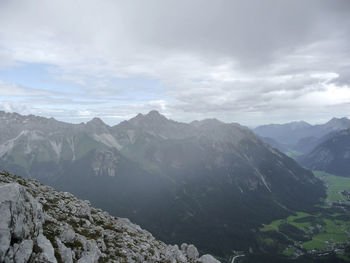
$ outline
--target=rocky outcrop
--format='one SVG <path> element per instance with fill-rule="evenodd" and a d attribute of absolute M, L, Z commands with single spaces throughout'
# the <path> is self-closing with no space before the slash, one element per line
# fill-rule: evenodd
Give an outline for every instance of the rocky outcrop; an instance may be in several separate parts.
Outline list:
<path fill-rule="evenodd" d="M 205 255 L 199 258 L 199 253 L 194 245 L 181 244 L 181 249 L 176 245 L 167 245 L 157 240 L 148 232 L 124 218 L 116 218 L 101 210 L 92 208 L 89 202 L 80 200 L 65 192 L 59 192 L 50 187 L 42 185 L 35 180 L 28 180 L 5 173 L 0 173 L 0 262 L 49 262 L 53 263 L 68 262 L 88 263 L 99 262 L 192 262 L 218 263 L 216 259 L 209 255 Z"/>

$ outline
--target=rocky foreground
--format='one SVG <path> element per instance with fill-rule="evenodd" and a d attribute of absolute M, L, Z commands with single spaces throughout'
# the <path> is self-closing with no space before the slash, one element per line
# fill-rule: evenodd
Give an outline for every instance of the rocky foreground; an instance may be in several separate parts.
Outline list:
<path fill-rule="evenodd" d="M 99 209 L 92 208 L 89 202 L 77 199 L 72 194 L 57 191 L 50 187 L 42 185 L 36 181 L 24 179 L 4 172 L 0 172 L 0 262 L 14 262 L 18 263 L 31 262 L 68 262 L 90 263 L 97 262 L 167 262 L 220 263 L 210 255 L 204 255 L 199 258 L 199 253 L 194 245 L 182 244 L 180 249 L 177 245 L 167 245 L 157 240 L 148 232 L 124 218 L 116 218 Z"/>

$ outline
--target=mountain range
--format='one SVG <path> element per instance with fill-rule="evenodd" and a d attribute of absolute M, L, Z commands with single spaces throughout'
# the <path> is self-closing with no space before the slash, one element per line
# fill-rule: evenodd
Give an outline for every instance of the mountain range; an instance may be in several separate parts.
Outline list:
<path fill-rule="evenodd" d="M 327 139 L 328 134 L 350 128 L 350 119 L 343 117 L 345 118 L 333 118 L 326 123 L 322 124 L 312 125 L 304 121 L 300 121 L 281 124 L 272 124 L 259 126 L 252 130 L 262 139 L 262 140 L 283 152 L 295 156 L 306 154 L 313 150 L 318 145 Z"/>
<path fill-rule="evenodd" d="M 294 160 L 265 143 L 249 129 L 236 123 L 226 123 L 213 119 L 183 123 L 170 120 L 156 111 L 152 111 L 147 114 L 139 114 L 135 117 L 112 127 L 97 118 L 85 123 L 73 124 L 31 115 L 25 116 L 14 113 L 0 112 L 0 167 L 23 177 L 32 178 L 61 190 L 71 192 L 80 198 L 90 200 L 93 205 L 103 209 L 116 216 L 127 217 L 149 231 L 162 241 L 179 244 L 186 242 L 194 243 L 201 252 L 214 254 L 222 258 L 228 258 L 236 250 L 250 251 L 257 249 L 254 237 L 256 230 L 264 223 L 293 214 L 296 211 L 311 211 L 325 194 L 325 188 L 322 182 L 309 171 L 303 168 Z"/>
<path fill-rule="evenodd" d="M 345 118 L 334 118 L 324 124 L 312 125 L 302 121 L 283 124 L 274 124 L 261 126 L 254 129 L 254 131 L 261 139 L 272 147 L 281 151 L 292 157 L 303 166 L 309 169 L 323 171 L 340 176 L 350 176 L 349 170 L 350 166 L 349 157 L 350 159 L 350 138 L 349 134 L 350 128 L 350 119 Z"/>

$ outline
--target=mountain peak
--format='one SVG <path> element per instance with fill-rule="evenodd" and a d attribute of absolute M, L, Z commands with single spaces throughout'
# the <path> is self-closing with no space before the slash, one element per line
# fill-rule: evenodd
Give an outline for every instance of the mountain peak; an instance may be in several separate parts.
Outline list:
<path fill-rule="evenodd" d="M 215 126 L 223 124 L 225 124 L 219 120 L 215 118 L 210 118 L 212 119 L 206 119 L 198 121 L 198 120 L 191 122 L 190 124 L 196 127 L 207 126 Z"/>
<path fill-rule="evenodd" d="M 162 115 L 156 110 L 152 110 L 146 115 L 153 116 L 157 116 Z"/>
<path fill-rule="evenodd" d="M 86 125 L 102 125 L 100 126 L 104 125 L 103 126 L 107 125 L 103 122 L 103 120 L 97 117 L 94 118 L 86 123 L 88 124 Z"/>
<path fill-rule="evenodd" d="M 328 123 L 334 123 L 346 121 L 350 121 L 347 117 L 337 118 L 338 117 L 333 117 L 332 119 L 327 122 Z"/>
<path fill-rule="evenodd" d="M 327 127 L 329 127 L 333 130 L 338 130 L 345 129 L 350 127 L 350 119 L 346 118 L 347 117 L 339 118 L 334 117 L 324 125 Z"/>
<path fill-rule="evenodd" d="M 303 126 L 310 126 L 312 125 L 305 121 L 294 121 L 290 123 L 293 124 Z"/>
<path fill-rule="evenodd" d="M 154 119 L 166 119 L 168 120 L 165 116 L 161 114 L 156 110 L 152 110 L 147 114 L 144 116 Z"/>
<path fill-rule="evenodd" d="M 143 125 L 141 126 L 148 125 L 155 126 L 171 121 L 157 111 L 155 110 L 153 110 L 146 114 L 143 114 L 139 113 L 138 115 L 128 121 L 134 125 Z"/>

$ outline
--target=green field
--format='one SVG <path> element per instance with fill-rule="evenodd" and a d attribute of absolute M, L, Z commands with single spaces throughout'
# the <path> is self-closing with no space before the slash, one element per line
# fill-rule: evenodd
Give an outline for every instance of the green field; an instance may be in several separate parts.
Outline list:
<path fill-rule="evenodd" d="M 316 234 L 317 235 L 312 236 L 312 240 L 303 243 L 303 247 L 308 250 L 317 249 L 322 249 L 327 247 L 327 244 L 336 243 L 344 243 L 350 241 L 348 233 L 350 229 L 350 222 L 343 221 L 334 219 L 333 220 L 327 219 L 323 219 L 325 225 L 320 229 L 320 233 Z"/>
<path fill-rule="evenodd" d="M 295 216 L 289 216 L 288 218 L 284 219 L 275 220 L 268 225 L 266 225 L 260 230 L 263 231 L 272 231 L 270 230 L 278 231 L 281 224 L 286 223 L 293 225 L 303 230 L 305 230 L 312 224 L 308 222 L 295 222 L 295 220 L 311 216 L 312 215 L 307 213 L 301 212 L 297 212 Z"/>
<path fill-rule="evenodd" d="M 339 201 L 344 202 L 348 201 L 345 196 L 340 193 L 345 190 L 350 190 L 350 178 L 342 177 L 333 175 L 325 172 L 319 171 L 313 171 L 313 172 L 317 177 L 326 182 L 327 188 L 327 199 L 330 201 Z"/>
<path fill-rule="evenodd" d="M 346 196 L 341 193 L 345 190 L 350 190 L 350 178 L 341 177 L 320 171 L 314 171 L 315 176 L 324 181 L 327 188 L 327 196 L 324 201 L 324 205 L 319 207 L 319 212 L 311 214 L 299 212 L 287 218 L 276 220 L 267 225 L 263 226 L 260 231 L 264 237 L 262 240 L 269 240 L 270 236 L 276 236 L 278 233 L 279 239 L 274 244 L 287 239 L 283 253 L 287 256 L 293 256 L 297 250 L 302 251 L 324 251 L 331 250 L 338 245 L 350 242 L 350 211 L 339 210 L 339 205 L 343 206 L 350 203 Z M 348 260 L 347 255 L 343 255 L 341 259 Z M 333 204 L 337 205 L 334 209 Z M 291 241 L 294 245 L 290 245 Z M 266 242 L 264 245 L 268 245 Z"/>

